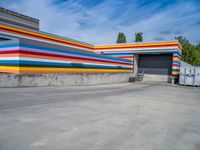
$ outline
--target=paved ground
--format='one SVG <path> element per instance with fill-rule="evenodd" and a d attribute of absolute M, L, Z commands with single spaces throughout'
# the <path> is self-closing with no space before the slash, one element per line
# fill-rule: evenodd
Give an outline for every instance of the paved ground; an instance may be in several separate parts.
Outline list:
<path fill-rule="evenodd" d="M 187 87 L 174 87 L 166 85 L 140 84 L 120 84 L 100 86 L 91 86 L 56 88 L 0 88 L 0 150 L 200 150 L 200 89 Z"/>

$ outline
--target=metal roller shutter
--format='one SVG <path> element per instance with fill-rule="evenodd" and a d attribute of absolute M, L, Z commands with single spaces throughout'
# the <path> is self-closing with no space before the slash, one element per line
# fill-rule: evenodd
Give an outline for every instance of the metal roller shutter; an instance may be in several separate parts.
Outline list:
<path fill-rule="evenodd" d="M 140 54 L 138 58 L 138 65 L 139 73 L 150 74 L 167 75 L 171 75 L 172 71 L 172 61 L 173 55 L 171 54 Z"/>

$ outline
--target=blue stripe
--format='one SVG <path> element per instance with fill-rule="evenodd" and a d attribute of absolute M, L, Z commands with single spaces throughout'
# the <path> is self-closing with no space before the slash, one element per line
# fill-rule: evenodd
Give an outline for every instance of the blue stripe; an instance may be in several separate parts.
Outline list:
<path fill-rule="evenodd" d="M 19 47 L 19 43 L 6 44 L 1 44 L 0 42 L 0 48 L 11 47 Z"/>
<path fill-rule="evenodd" d="M 173 55 L 174 56 L 178 55 L 181 59 L 182 55 L 180 53 L 176 52 L 174 52 Z"/>
<path fill-rule="evenodd" d="M 180 69 L 176 68 L 171 69 L 174 71 L 180 71 Z"/>
<path fill-rule="evenodd" d="M 182 62 L 174 60 L 173 59 L 173 64 L 180 64 Z"/>
<path fill-rule="evenodd" d="M 132 66 L 128 67 L 129 66 L 112 66 L 100 65 L 96 65 L 80 63 L 62 63 L 46 62 L 33 61 L 19 60 L 4 60 L 2 61 L 1 59 L 0 64 L 3 65 L 17 65 L 21 66 L 26 65 L 38 65 L 40 67 L 45 67 L 43 66 L 50 67 L 71 67 L 88 68 L 111 68 L 115 69 L 119 68 L 124 69 L 132 69 Z"/>
<path fill-rule="evenodd" d="M 178 52 L 174 52 L 180 55 L 181 57 L 182 55 L 182 51 L 176 51 Z"/>

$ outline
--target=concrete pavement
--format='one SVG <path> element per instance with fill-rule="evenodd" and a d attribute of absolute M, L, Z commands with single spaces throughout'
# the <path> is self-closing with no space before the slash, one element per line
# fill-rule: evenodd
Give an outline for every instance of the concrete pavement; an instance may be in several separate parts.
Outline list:
<path fill-rule="evenodd" d="M 0 150 L 162 150 L 200 150 L 200 89 L 198 88 L 151 84 L 127 83 L 129 84 L 119 84 L 96 86 L 84 86 L 45 88 L 40 87 L 34 88 L 0 88 Z"/>

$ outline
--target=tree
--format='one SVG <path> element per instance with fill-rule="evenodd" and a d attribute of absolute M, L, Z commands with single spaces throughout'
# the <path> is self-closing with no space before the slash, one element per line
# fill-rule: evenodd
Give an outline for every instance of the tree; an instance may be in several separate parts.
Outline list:
<path fill-rule="evenodd" d="M 115 42 L 120 43 L 126 43 L 126 37 L 124 33 L 120 32 L 119 31 L 117 41 Z"/>
<path fill-rule="evenodd" d="M 186 38 L 182 36 L 179 36 L 174 38 L 179 41 L 179 42 L 182 46 L 187 43 L 188 45 L 189 42 Z"/>
<path fill-rule="evenodd" d="M 200 65 L 200 44 L 194 45 L 189 42 L 185 37 L 181 36 L 177 37 L 174 38 L 177 39 L 180 43 L 182 47 L 182 60 L 192 65 Z"/>
<path fill-rule="evenodd" d="M 142 32 L 139 32 L 135 33 L 135 42 L 143 42 L 143 33 Z"/>

